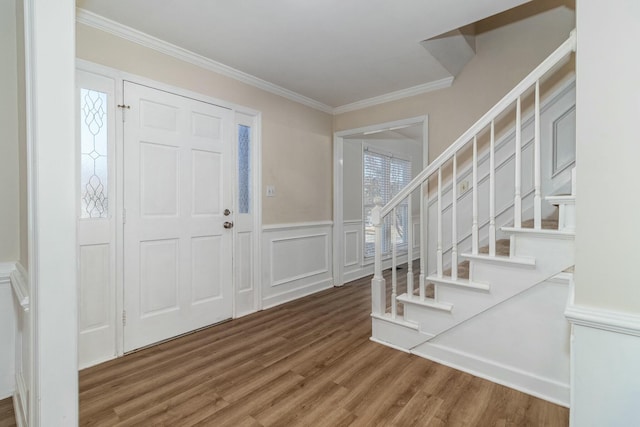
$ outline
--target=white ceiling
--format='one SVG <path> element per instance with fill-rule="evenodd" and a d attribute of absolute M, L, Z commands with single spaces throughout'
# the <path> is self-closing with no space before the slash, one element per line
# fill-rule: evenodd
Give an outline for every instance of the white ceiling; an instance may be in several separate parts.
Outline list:
<path fill-rule="evenodd" d="M 524 3 L 530 0 L 216 0 L 77 0 L 78 7 L 155 37 L 332 107 L 336 107 L 441 80 L 451 75 L 421 46 L 420 42 Z"/>

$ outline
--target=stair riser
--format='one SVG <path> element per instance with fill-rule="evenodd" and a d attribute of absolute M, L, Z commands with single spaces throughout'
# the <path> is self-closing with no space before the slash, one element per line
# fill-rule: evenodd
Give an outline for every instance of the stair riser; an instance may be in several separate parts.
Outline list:
<path fill-rule="evenodd" d="M 407 327 L 376 318 L 372 318 L 372 337 L 375 337 L 375 340 L 401 349 L 409 349 L 423 342 L 429 338 L 415 329 Z"/>
<path fill-rule="evenodd" d="M 447 286 L 438 286 L 437 291 L 437 297 L 439 301 L 453 304 L 453 310 L 449 313 L 423 309 L 405 303 L 405 315 L 407 319 L 419 324 L 421 332 L 436 335 L 474 316 L 551 277 L 574 264 L 574 241 L 570 239 L 554 239 L 546 237 L 530 236 L 517 236 L 515 240 L 519 256 L 531 256 L 536 253 L 536 268 L 504 265 L 476 260 L 471 261 L 471 276 L 473 280 L 491 284 L 490 292 L 463 289 Z"/>
<path fill-rule="evenodd" d="M 517 235 L 514 242 L 513 254 L 517 257 L 536 257 L 536 265 L 548 265 L 554 269 L 554 259 L 563 264 L 569 263 L 569 266 L 574 264 L 574 239 L 570 238 L 566 239 L 558 238 L 541 237 L 533 235 Z"/>

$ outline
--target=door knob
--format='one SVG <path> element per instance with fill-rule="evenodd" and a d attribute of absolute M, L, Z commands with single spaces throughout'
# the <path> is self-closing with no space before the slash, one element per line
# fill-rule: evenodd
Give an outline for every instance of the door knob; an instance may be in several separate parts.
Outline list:
<path fill-rule="evenodd" d="M 225 209 L 223 213 L 225 217 L 226 216 L 228 216 L 232 213 L 231 212 L 229 209 Z"/>
<path fill-rule="evenodd" d="M 229 221 L 225 222 L 224 223 L 223 225 L 225 229 L 229 229 L 233 228 L 234 224 L 233 222 L 227 222 Z"/>

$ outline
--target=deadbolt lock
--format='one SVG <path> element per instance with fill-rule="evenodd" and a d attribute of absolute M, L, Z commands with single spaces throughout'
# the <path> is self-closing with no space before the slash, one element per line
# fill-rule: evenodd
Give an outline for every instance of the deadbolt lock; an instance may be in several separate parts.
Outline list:
<path fill-rule="evenodd" d="M 231 212 L 229 209 L 225 209 L 223 213 L 225 217 L 226 216 L 228 216 L 232 213 Z"/>

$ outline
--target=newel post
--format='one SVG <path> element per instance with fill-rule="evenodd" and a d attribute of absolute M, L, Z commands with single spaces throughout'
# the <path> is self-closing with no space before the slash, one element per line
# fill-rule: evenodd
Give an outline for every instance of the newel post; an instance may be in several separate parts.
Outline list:
<path fill-rule="evenodd" d="M 374 276 L 371 283 L 372 297 L 372 314 L 383 315 L 386 310 L 386 285 L 382 273 L 382 260 L 381 256 L 382 250 L 382 220 L 381 216 L 382 204 L 382 200 L 379 196 L 374 199 L 375 207 L 372 209 L 371 216 L 372 223 L 375 228 Z"/>

